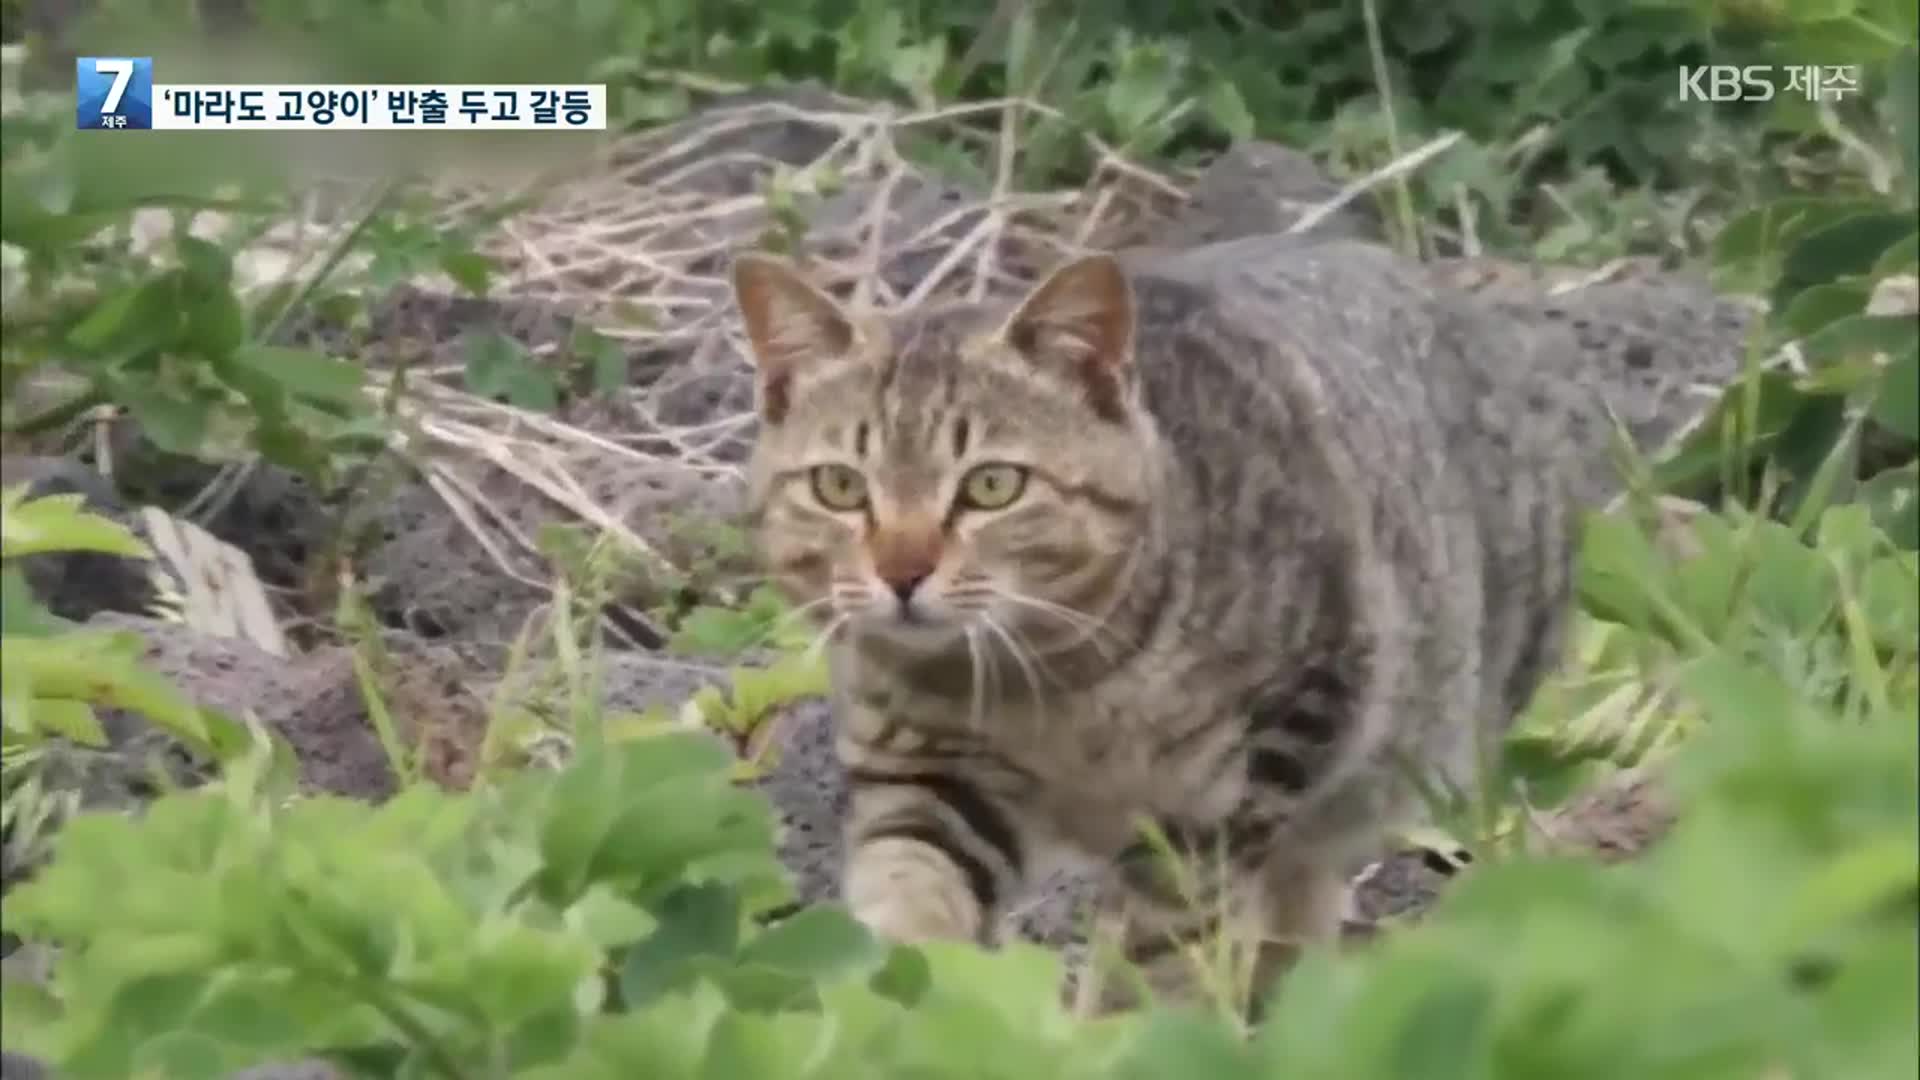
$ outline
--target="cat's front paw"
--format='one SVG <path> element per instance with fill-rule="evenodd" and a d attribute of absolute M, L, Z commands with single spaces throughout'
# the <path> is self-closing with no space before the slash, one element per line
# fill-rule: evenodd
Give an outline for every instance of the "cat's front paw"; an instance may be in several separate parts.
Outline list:
<path fill-rule="evenodd" d="M 888 839 L 860 848 L 849 867 L 845 889 L 846 902 L 853 915 L 879 937 L 907 944 L 931 940 L 978 940 L 986 917 L 966 878 L 937 850 L 916 842 Z"/>
<path fill-rule="evenodd" d="M 884 940 L 904 944 L 946 940 L 975 940 L 978 935 L 978 918 L 969 920 L 964 912 L 956 911 L 949 905 L 926 902 L 922 899 L 904 895 L 891 895 L 852 907 L 854 916 L 874 934 Z"/>

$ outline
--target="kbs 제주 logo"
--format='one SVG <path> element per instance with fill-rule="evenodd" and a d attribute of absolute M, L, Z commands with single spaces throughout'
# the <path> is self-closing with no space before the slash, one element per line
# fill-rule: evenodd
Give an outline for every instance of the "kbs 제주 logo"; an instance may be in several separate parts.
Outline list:
<path fill-rule="evenodd" d="M 78 129 L 144 130 L 152 128 L 153 78 L 151 57 L 78 57 L 76 63 L 76 123 Z"/>

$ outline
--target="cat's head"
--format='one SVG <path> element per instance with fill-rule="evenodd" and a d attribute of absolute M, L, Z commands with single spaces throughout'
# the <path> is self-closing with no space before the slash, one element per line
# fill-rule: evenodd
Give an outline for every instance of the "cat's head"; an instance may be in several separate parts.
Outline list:
<path fill-rule="evenodd" d="M 1140 402 L 1134 360 L 1134 301 L 1128 281 L 1111 255 L 1086 256 L 1059 268 L 1012 308 L 965 305 L 866 319 L 848 311 L 777 257 L 744 254 L 734 262 L 733 283 L 756 369 L 761 427 L 750 474 L 762 556 L 771 577 L 820 619 L 909 648 L 948 649 L 972 629 L 1004 642 L 1009 633 L 1028 651 L 1088 638 L 1124 583 L 1144 539 L 1158 473 L 1157 434 Z"/>

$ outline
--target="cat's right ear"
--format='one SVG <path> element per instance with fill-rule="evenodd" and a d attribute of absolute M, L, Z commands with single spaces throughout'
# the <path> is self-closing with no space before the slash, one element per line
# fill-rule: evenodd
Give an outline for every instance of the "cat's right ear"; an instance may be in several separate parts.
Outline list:
<path fill-rule="evenodd" d="M 810 361 L 847 354 L 854 342 L 853 322 L 832 298 L 811 284 L 785 259 L 762 253 L 742 253 L 732 263 L 731 278 L 735 301 L 741 313 L 759 376 L 761 414 L 769 423 L 779 423 L 787 411 L 794 372 Z"/>
<path fill-rule="evenodd" d="M 1054 270 L 1017 305 L 1001 333 L 1013 349 L 1037 364 L 1069 375 L 1080 383 L 1096 413 L 1116 423 L 1125 419 L 1125 403 L 1133 377 L 1134 302 L 1132 289 L 1118 259 L 1109 254 L 1094 254 L 1077 259 Z"/>

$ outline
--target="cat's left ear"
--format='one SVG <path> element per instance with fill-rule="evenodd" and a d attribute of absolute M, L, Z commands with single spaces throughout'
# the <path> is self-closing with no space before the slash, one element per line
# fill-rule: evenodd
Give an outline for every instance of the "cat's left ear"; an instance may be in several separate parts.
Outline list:
<path fill-rule="evenodd" d="M 811 284 L 785 259 L 761 253 L 743 253 L 734 259 L 731 275 L 734 297 L 743 319 L 759 377 L 761 412 L 769 422 L 778 423 L 785 414 L 794 372 L 805 363 L 847 354 L 853 348 L 855 333 L 852 320 L 832 298 Z"/>
<path fill-rule="evenodd" d="M 1135 308 L 1132 289 L 1117 258 L 1104 253 L 1078 258 L 1058 268 L 1028 294 L 1008 320 L 1002 332 L 1007 344 L 1037 365 L 1058 371 L 1079 382 L 1087 392 L 1089 404 L 1103 417 L 1117 422 L 1125 417 L 1124 404 L 1134 375 Z"/>

